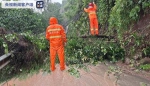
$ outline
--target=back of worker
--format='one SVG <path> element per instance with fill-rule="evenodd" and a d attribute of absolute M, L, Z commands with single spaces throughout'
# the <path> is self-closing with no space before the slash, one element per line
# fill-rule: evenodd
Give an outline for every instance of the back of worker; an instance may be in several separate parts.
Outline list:
<path fill-rule="evenodd" d="M 96 12 L 97 8 L 96 4 L 92 3 L 89 3 L 89 5 L 88 9 L 84 9 L 85 12 L 88 12 L 90 20 L 92 18 L 97 18 Z"/>
<path fill-rule="evenodd" d="M 97 7 L 95 3 L 93 2 L 94 3 L 89 3 L 89 7 L 87 8 L 88 9 L 84 8 L 84 11 L 88 13 L 90 22 L 90 29 L 91 35 L 98 35 L 99 34 L 98 27 L 98 21 L 96 13 Z"/>
<path fill-rule="evenodd" d="M 64 46 L 66 42 L 66 35 L 64 29 L 62 25 L 58 24 L 58 20 L 54 17 L 51 17 L 49 21 L 49 24 L 51 24 L 47 27 L 46 32 L 46 39 L 50 41 L 50 67 L 51 71 L 53 71 L 56 69 L 55 65 L 55 61 L 56 55 L 58 52 L 58 55 L 60 63 L 60 69 L 63 70 L 65 69 L 65 65 L 64 50 Z"/>

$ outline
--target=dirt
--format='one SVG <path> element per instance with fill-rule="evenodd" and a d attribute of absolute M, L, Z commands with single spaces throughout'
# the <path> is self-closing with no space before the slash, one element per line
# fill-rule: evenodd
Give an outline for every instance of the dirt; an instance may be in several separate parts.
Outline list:
<path fill-rule="evenodd" d="M 108 63 L 99 63 L 98 65 L 94 66 L 90 65 L 87 67 L 88 69 L 87 71 L 83 69 L 78 69 L 79 73 L 80 73 L 80 77 L 77 78 L 77 77 L 70 75 L 72 74 L 68 72 L 69 67 L 67 67 L 67 69 L 63 71 L 60 70 L 58 64 L 56 65 L 56 69 L 54 72 L 48 73 L 41 70 L 39 73 L 32 75 L 28 75 L 28 77 L 23 79 L 15 78 L 12 79 L 8 81 L 1 84 L 0 85 L 3 86 L 38 86 L 143 86 L 142 84 L 147 84 L 145 86 L 150 86 L 150 80 L 145 79 L 145 78 L 123 72 L 119 71 L 121 69 L 110 70 L 110 66 L 115 68 L 116 66 L 116 65 Z"/>
<path fill-rule="evenodd" d="M 131 65 L 127 65 L 121 62 L 117 62 L 116 65 L 121 68 L 121 69 L 124 73 L 137 76 L 141 77 L 150 81 L 150 72 L 148 71 L 140 70 L 130 66 Z"/>
<path fill-rule="evenodd" d="M 135 23 L 133 27 L 131 32 L 127 34 L 126 35 L 130 36 L 132 31 L 132 33 L 137 33 L 139 37 L 140 36 L 141 36 L 145 39 L 143 39 L 143 44 L 137 47 L 136 50 L 137 53 L 133 54 L 135 55 L 131 57 L 126 57 L 126 59 L 125 63 L 121 62 L 116 63 L 116 65 L 122 69 L 124 73 L 129 74 L 135 76 L 141 77 L 145 79 L 150 81 L 150 71 L 146 71 L 138 69 L 136 68 L 140 66 L 138 65 L 145 63 L 143 64 L 147 63 L 145 64 L 150 64 L 150 56 L 147 56 L 143 55 L 142 50 L 143 48 L 150 47 L 150 14 L 146 14 L 144 15 L 140 18 L 138 22 Z M 129 48 L 134 45 L 131 43 L 127 46 L 125 47 Z M 135 61 L 132 63 L 131 64 L 131 59 Z"/>
<path fill-rule="evenodd" d="M 128 58 L 132 57 L 131 58 L 138 60 L 136 59 L 148 57 L 150 58 L 150 54 L 146 56 L 144 55 L 142 50 L 145 48 L 146 48 L 150 47 L 150 13 L 149 13 L 147 14 L 146 14 L 140 17 L 140 19 L 136 22 L 134 23 L 133 28 L 128 28 L 131 30 L 126 32 L 125 31 L 124 38 L 124 42 L 126 42 L 131 41 L 127 44 L 126 44 L 125 48 L 126 50 L 126 54 L 128 57 Z M 134 54 L 135 55 L 131 55 L 131 50 L 134 45 L 134 49 L 136 50 Z M 137 45 L 138 41 L 140 45 Z"/>
<path fill-rule="evenodd" d="M 146 45 L 141 46 L 143 47 L 150 46 L 150 42 L 149 44 L 150 40 L 150 14 L 146 14 L 142 16 L 137 23 L 134 24 L 133 31 L 137 32 L 140 37 L 141 35 L 144 39 L 143 40 L 145 41 L 142 43 Z M 148 43 L 146 43 L 146 42 L 147 42 Z"/>

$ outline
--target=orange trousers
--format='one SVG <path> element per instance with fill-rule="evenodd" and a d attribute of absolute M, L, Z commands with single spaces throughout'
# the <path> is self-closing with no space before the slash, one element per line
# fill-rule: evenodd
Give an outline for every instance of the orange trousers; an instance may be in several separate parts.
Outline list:
<path fill-rule="evenodd" d="M 56 69 L 55 64 L 56 54 L 58 53 L 59 60 L 60 64 L 60 70 L 64 70 L 65 68 L 65 64 L 64 51 L 64 46 L 60 46 L 62 47 L 56 48 L 51 47 L 50 50 L 50 67 L 51 71 L 54 71 Z"/>
<path fill-rule="evenodd" d="M 98 26 L 98 22 L 97 18 L 90 18 L 90 31 L 91 35 L 98 35 L 99 33 Z"/>

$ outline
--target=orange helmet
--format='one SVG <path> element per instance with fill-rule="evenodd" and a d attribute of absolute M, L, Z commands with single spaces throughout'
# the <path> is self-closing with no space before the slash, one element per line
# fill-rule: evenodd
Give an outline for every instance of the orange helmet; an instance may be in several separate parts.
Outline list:
<path fill-rule="evenodd" d="M 93 3 L 88 3 L 90 4 L 88 5 L 93 7 L 94 6 Z"/>
<path fill-rule="evenodd" d="M 58 24 L 58 22 L 57 18 L 53 17 L 50 17 L 49 22 L 50 25 L 54 24 Z"/>

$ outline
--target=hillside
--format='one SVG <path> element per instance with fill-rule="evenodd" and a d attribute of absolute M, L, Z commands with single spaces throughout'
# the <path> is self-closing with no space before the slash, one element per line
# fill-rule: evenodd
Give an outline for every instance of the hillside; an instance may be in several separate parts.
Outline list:
<path fill-rule="evenodd" d="M 148 0 L 96 0 L 95 2 L 98 8 L 96 12 L 98 19 L 100 34 L 97 36 L 92 36 L 89 32 L 90 27 L 89 19 L 88 15 L 83 9 L 88 7 L 89 0 L 75 0 L 77 1 L 69 0 L 63 0 L 66 2 L 62 4 L 56 3 L 47 3 L 46 6 L 41 14 L 33 12 L 31 9 L 4 9 L 0 8 L 0 56 L 1 56 L 10 52 L 13 50 L 16 51 L 10 57 L 4 61 L 0 61 L 0 65 L 4 64 L 6 60 L 11 62 L 1 70 L 0 73 L 0 83 L 6 81 L 15 77 L 19 77 L 27 74 L 34 73 L 40 70 L 50 73 L 49 66 L 50 61 L 49 56 L 49 48 L 52 46 L 49 46 L 49 41 L 45 39 L 45 32 L 46 28 L 49 24 L 49 17 L 53 16 L 57 17 L 60 24 L 64 24 L 63 25 L 67 33 L 67 44 L 65 47 L 65 59 L 67 67 L 71 67 L 69 71 L 65 71 L 65 74 L 69 72 L 74 75 L 79 72 L 78 70 L 86 68 L 90 65 L 99 65 L 99 63 L 108 62 L 109 65 L 107 65 L 108 69 L 104 71 L 104 73 L 110 70 L 118 73 L 118 69 L 122 71 L 128 75 L 127 80 L 131 74 L 132 76 L 141 81 L 145 80 L 145 79 L 149 81 L 150 76 L 149 71 L 150 73 L 150 1 Z M 57 58 L 55 63 L 59 63 L 59 59 Z M 77 67 L 77 70 L 71 69 Z M 59 9 L 63 6 L 63 10 Z M 47 74 L 51 77 L 52 78 L 51 74 Z M 97 69 L 99 72 L 99 68 L 97 68 Z"/>

